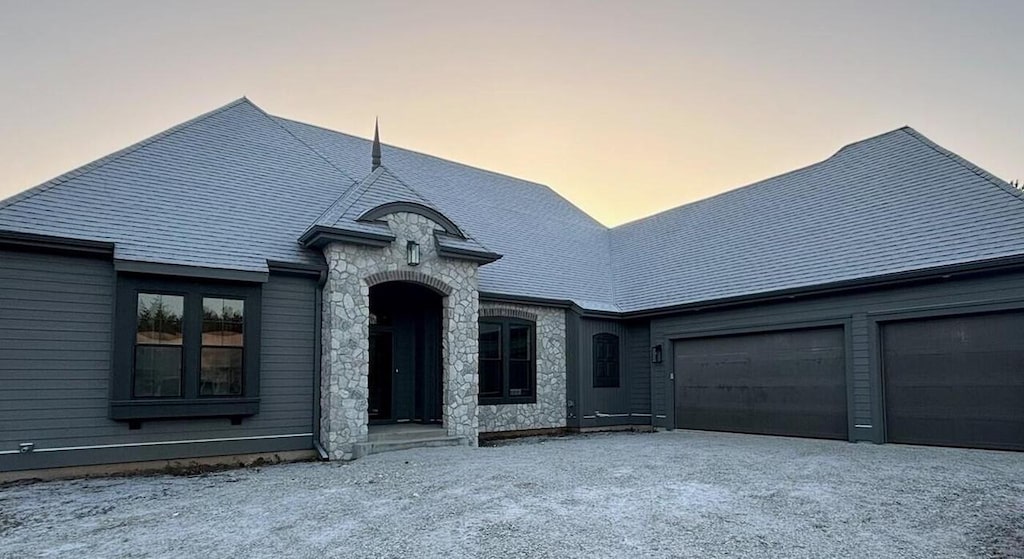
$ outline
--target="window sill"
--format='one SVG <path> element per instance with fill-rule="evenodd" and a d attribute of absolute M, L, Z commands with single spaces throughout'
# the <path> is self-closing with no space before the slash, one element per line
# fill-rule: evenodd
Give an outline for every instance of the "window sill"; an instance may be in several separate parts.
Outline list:
<path fill-rule="evenodd" d="M 505 405 L 528 404 L 536 404 L 536 397 L 532 397 L 495 398 L 478 398 L 478 405 Z"/>
<path fill-rule="evenodd" d="M 238 417 L 255 415 L 259 408 L 259 398 L 204 398 L 198 399 L 123 400 L 110 401 L 110 418 L 116 420 L 134 420 L 157 419 L 226 417 Z"/>

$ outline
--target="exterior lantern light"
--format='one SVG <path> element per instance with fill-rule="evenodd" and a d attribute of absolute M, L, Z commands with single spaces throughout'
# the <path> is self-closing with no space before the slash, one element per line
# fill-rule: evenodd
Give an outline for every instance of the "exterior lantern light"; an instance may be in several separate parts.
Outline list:
<path fill-rule="evenodd" d="M 420 262 L 420 248 L 419 244 L 413 241 L 408 241 L 407 246 L 407 261 L 408 265 L 413 266 L 417 266 Z"/>
<path fill-rule="evenodd" d="M 663 359 L 662 351 L 662 347 L 660 344 L 652 347 L 651 350 L 651 363 L 662 363 Z"/>

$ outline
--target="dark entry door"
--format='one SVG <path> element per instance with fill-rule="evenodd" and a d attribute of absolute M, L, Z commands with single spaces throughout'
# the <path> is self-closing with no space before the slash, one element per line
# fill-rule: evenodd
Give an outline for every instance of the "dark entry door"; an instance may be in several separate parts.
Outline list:
<path fill-rule="evenodd" d="M 425 351 L 423 336 L 414 317 L 406 313 L 396 313 L 390 326 L 386 328 L 371 327 L 369 345 L 369 414 L 372 421 L 393 421 L 434 420 L 433 415 L 424 416 L 423 387 L 427 384 L 426 371 L 419 354 Z"/>
<path fill-rule="evenodd" d="M 675 346 L 676 409 L 676 425 L 680 428 L 839 439 L 848 438 L 843 328 L 836 327 L 772 332 L 695 339 L 677 342 Z"/>
<path fill-rule="evenodd" d="M 441 300 L 437 294 L 419 285 L 397 282 L 375 286 L 371 290 L 371 305 L 369 393 L 370 419 L 376 422 L 402 422 L 406 421 L 437 422 L 442 421 L 441 398 Z"/>
<path fill-rule="evenodd" d="M 392 370 L 393 337 L 391 330 L 371 330 L 369 341 L 369 376 L 368 380 L 369 396 L 369 419 L 374 420 L 381 420 L 390 419 L 392 415 Z"/>
<path fill-rule="evenodd" d="M 886 433 L 889 442 L 1015 450 L 1024 450 L 1024 312 L 955 316 L 889 323 L 882 326 L 882 343 Z"/>
<path fill-rule="evenodd" d="M 422 373 L 418 369 L 415 357 L 416 339 L 416 325 L 412 317 L 403 313 L 396 316 L 396 321 L 394 327 L 395 338 L 393 359 L 394 363 L 392 381 L 394 389 L 393 398 L 394 412 L 393 419 L 400 421 L 410 421 L 418 419 L 415 415 L 415 398 L 416 376 Z"/>

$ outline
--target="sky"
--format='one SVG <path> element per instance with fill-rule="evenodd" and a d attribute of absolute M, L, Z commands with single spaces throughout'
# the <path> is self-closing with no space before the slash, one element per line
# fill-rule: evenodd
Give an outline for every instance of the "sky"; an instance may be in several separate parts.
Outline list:
<path fill-rule="evenodd" d="M 0 199 L 14 194 L 245 95 L 269 113 L 367 137 L 379 116 L 382 141 L 548 185 L 606 225 L 613 226 L 823 160 L 848 143 L 908 125 L 1005 180 L 1024 179 L 1024 0 L 909 1 L 541 1 L 489 2 L 108 1 L 70 2 L 0 0 Z"/>

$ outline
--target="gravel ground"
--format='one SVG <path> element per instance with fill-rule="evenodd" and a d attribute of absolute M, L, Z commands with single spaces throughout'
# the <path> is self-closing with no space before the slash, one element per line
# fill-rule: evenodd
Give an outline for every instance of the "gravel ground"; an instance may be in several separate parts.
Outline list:
<path fill-rule="evenodd" d="M 652 434 L 606 434 L 517 441 L 487 448 L 433 448 L 374 455 L 352 463 L 300 463 L 185 477 L 166 476 L 73 480 L 10 486 L 0 489 L 0 556 L 7 557 L 444 557 L 718 557 L 753 556 L 826 557 L 1024 557 L 1024 454 L 890 445 L 882 446 L 826 441 L 678 431 Z"/>

